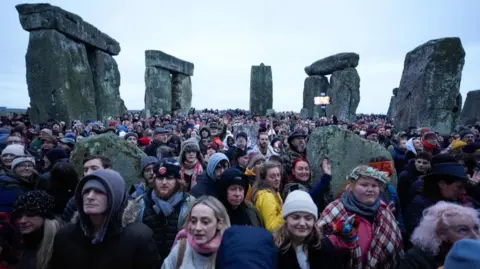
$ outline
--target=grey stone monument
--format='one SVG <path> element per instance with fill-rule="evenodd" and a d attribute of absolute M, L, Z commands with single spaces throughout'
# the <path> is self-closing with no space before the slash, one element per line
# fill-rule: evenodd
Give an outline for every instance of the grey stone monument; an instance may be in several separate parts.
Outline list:
<path fill-rule="evenodd" d="M 262 63 L 258 66 L 252 66 L 251 70 L 250 93 L 250 110 L 253 115 L 257 114 L 262 116 L 266 116 L 268 109 L 272 109 L 273 103 L 273 94 L 272 71 L 271 66 L 266 66 Z"/>

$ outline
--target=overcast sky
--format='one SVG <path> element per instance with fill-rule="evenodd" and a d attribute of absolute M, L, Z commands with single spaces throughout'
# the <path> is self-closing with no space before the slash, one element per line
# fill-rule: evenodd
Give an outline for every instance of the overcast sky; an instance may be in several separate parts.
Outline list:
<path fill-rule="evenodd" d="M 84 19 L 120 42 L 122 50 L 117 59 L 121 75 L 121 95 L 129 109 L 144 109 L 144 73 L 145 69 L 144 50 L 157 49 L 196 64 L 193 78 L 193 106 L 197 108 L 249 108 L 250 67 L 262 63 L 272 66 L 273 78 L 273 108 L 278 111 L 292 110 L 299 111 L 302 105 L 303 82 L 306 77 L 304 67 L 319 59 L 341 52 L 355 52 L 360 54 L 359 72 L 361 80 L 361 100 L 357 112 L 386 113 L 393 88 L 398 86 L 402 73 L 405 54 L 426 41 L 442 37 L 457 36 L 461 38 L 466 54 L 460 93 L 465 97 L 468 91 L 480 88 L 479 74 L 480 66 L 480 37 L 478 33 L 480 1 L 472 0 L 453 1 L 449 0 L 358 1 L 354 0 L 347 1 L 299 0 L 294 1 L 256 0 L 233 1 L 217 0 L 186 0 L 182 1 L 160 0 L 56 0 L 47 2 L 79 15 Z M 25 57 L 28 41 L 28 33 L 21 28 L 15 6 L 23 2 L 15 0 L 0 0 L 0 26 L 2 37 L 0 44 L 0 106 L 23 108 L 30 105 L 25 77 Z"/>

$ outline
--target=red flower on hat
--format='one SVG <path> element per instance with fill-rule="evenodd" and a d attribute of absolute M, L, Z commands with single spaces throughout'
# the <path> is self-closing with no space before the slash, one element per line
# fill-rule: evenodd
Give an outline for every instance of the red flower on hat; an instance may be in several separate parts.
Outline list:
<path fill-rule="evenodd" d="M 167 170 L 165 167 L 160 167 L 158 171 L 160 175 L 162 175 L 166 174 Z"/>

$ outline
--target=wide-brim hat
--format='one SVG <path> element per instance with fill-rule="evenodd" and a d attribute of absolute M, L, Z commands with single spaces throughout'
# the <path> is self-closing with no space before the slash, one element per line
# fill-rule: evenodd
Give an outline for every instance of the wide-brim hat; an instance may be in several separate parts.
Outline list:
<path fill-rule="evenodd" d="M 300 137 L 305 138 L 308 136 L 302 132 L 298 131 L 296 131 L 292 133 L 288 138 L 288 144 L 292 144 L 290 143 L 294 140 L 293 139 Z"/>
<path fill-rule="evenodd" d="M 432 166 L 431 171 L 431 172 L 423 177 L 423 180 L 433 180 L 439 176 L 446 176 L 456 178 L 461 181 L 467 181 L 469 180 L 467 175 L 464 169 L 464 166 L 458 163 L 440 163 Z"/>

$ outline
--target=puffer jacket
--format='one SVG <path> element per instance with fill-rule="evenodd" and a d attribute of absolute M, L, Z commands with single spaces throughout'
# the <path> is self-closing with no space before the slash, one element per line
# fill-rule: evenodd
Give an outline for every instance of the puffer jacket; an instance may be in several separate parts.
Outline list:
<path fill-rule="evenodd" d="M 172 247 L 175 240 L 175 237 L 183 225 L 185 215 L 188 210 L 189 203 L 193 201 L 195 198 L 184 192 L 184 200 L 175 206 L 173 213 L 166 217 L 162 213 L 157 214 L 153 208 L 154 204 L 151 198 L 152 189 L 149 189 L 146 194 L 129 201 L 128 205 L 125 209 L 125 214 L 130 215 L 138 221 L 143 223 L 149 227 L 153 232 L 153 238 L 157 246 L 158 260 L 159 264 L 162 264 L 164 260 L 168 255 Z"/>
<path fill-rule="evenodd" d="M 256 193 L 255 201 L 255 205 L 264 223 L 265 227 L 268 231 L 272 232 L 280 226 L 284 221 L 282 215 L 282 206 L 283 202 L 281 197 L 278 192 L 274 193 L 269 190 L 261 190 Z"/>

